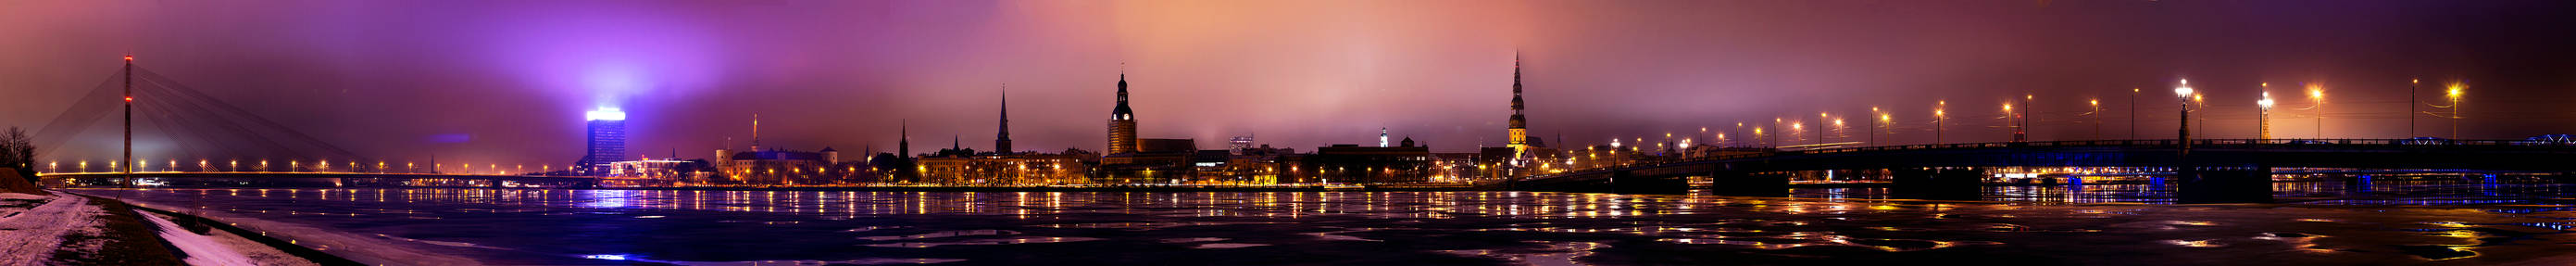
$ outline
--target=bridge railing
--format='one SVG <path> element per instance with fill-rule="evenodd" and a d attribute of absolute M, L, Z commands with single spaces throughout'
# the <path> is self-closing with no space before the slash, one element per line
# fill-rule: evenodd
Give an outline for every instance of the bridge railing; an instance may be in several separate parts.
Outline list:
<path fill-rule="evenodd" d="M 1645 156 L 1628 160 L 1626 164 L 1604 165 L 1575 169 L 1557 175 L 1586 173 L 1601 170 L 1667 164 L 1748 159 L 1779 156 L 1898 151 L 1924 151 L 1954 149 L 1977 149 L 2031 147 L 2089 147 L 2112 148 L 2179 148 L 2182 140 L 2170 139 L 2138 139 L 2134 140 L 2089 140 L 1920 144 L 1825 148 L 1798 150 L 1787 150 L 1776 148 L 1755 152 L 1740 152 L 1690 156 Z M 2195 149 L 2251 149 L 2272 148 L 2295 149 L 2469 149 L 2554 151 L 2576 153 L 2576 141 L 2560 140 L 2462 140 L 2440 139 L 2195 139 L 2190 142 Z M 1539 175 L 1532 178 L 1543 178 L 1550 175 Z"/>

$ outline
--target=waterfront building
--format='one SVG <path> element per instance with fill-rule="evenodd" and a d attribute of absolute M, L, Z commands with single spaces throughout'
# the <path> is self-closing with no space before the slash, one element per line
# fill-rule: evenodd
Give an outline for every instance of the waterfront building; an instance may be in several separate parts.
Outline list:
<path fill-rule="evenodd" d="M 981 152 L 966 148 L 954 147 L 917 159 L 920 179 L 911 183 L 962 186 L 1020 186 L 1082 184 L 1090 182 L 1090 174 L 1098 162 L 1097 154 L 1077 149 L 1068 149 L 1059 153 L 1027 152 L 1001 152 L 997 151 Z"/>
<path fill-rule="evenodd" d="M 601 108 L 586 113 L 587 127 L 587 149 L 584 157 L 575 163 L 582 175 L 600 176 L 609 173 L 608 163 L 619 160 L 626 155 L 625 142 L 626 137 L 624 124 L 627 115 L 617 108 Z"/>
<path fill-rule="evenodd" d="M 635 187 L 640 186 L 682 186 L 709 183 L 708 177 L 714 174 L 709 163 L 702 160 L 684 160 L 677 158 L 641 158 L 637 160 L 612 162 L 608 164 L 608 173 L 599 180 L 605 186 Z"/>
<path fill-rule="evenodd" d="M 737 152 L 718 149 L 718 158 L 712 162 L 725 179 L 715 182 L 751 185 L 820 185 L 864 182 L 873 176 L 857 169 L 855 164 L 845 164 L 836 160 L 841 157 L 836 149 L 827 147 L 818 151 L 803 151 L 774 148 Z"/>
<path fill-rule="evenodd" d="M 1173 184 L 1182 183 L 1194 176 L 1195 164 L 1194 155 L 1198 150 L 1194 139 L 1137 139 L 1136 151 L 1122 154 L 1103 155 L 1102 164 L 1101 183 L 1142 183 Z"/>
<path fill-rule="evenodd" d="M 732 150 L 728 147 L 715 150 L 715 159 L 711 162 L 717 170 L 716 174 L 723 178 L 710 178 L 710 183 L 745 185 L 817 185 L 842 184 L 872 181 L 876 176 L 870 171 L 860 171 L 857 164 L 846 164 L 841 161 L 840 151 L 829 146 L 817 151 L 803 151 L 760 146 L 757 114 L 752 122 L 752 136 L 750 149 L 742 151 Z"/>
<path fill-rule="evenodd" d="M 1426 182 L 1433 173 L 1432 158 L 1428 147 L 1413 145 L 1408 141 L 1406 145 L 1391 147 L 1367 147 L 1354 144 L 1340 144 L 1318 148 L 1316 153 L 1298 158 L 1299 168 L 1309 174 L 1305 180 L 1295 180 L 1299 182 L 1334 183 L 1405 183 Z"/>
<path fill-rule="evenodd" d="M 1281 183 L 1291 167 L 1283 162 L 1297 156 L 1296 151 L 1292 148 L 1273 148 L 1268 145 L 1250 146 L 1236 150 L 1221 163 L 1215 164 L 1201 164 L 1199 176 L 1202 183 L 1234 185 L 1265 185 Z"/>
<path fill-rule="evenodd" d="M 1459 182 L 1469 182 L 1478 181 L 1483 177 L 1476 167 L 1479 160 L 1480 153 L 1431 153 L 1433 171 L 1429 181 L 1450 183 Z"/>

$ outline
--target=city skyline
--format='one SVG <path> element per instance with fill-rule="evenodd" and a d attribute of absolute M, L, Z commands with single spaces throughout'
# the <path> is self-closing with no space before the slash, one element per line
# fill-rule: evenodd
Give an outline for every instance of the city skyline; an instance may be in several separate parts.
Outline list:
<path fill-rule="evenodd" d="M 739 1 L 575 0 L 153 1 L 0 1 L 0 84 L 0 237 L 0 265 L 1460 265 L 1961 264 L 1966 265 L 2371 264 L 2576 265 L 2576 125 L 2576 1 L 2274 0 L 755 0 Z"/>
<path fill-rule="evenodd" d="M 732 37 L 777 36 L 760 26 L 816 17 L 725 23 L 689 8 L 767 10 L 759 5 L 686 4 L 619 6 L 614 11 L 563 17 L 534 16 L 532 12 L 587 4 L 552 3 L 430 10 L 427 14 L 479 14 L 551 26 L 483 34 L 502 22 L 447 24 L 304 15 L 307 20 L 345 19 L 368 25 L 410 25 L 418 30 L 403 36 L 333 31 L 195 14 L 134 20 L 95 12 L 117 8 L 152 10 L 174 6 L 38 6 L 22 10 L 63 10 L 46 21 L 100 22 L 0 28 L 30 34 L 122 27 L 148 32 L 261 27 L 256 32 L 368 44 L 380 53 L 303 42 L 319 50 L 290 53 L 248 44 L 160 47 L 72 46 L 120 38 L 95 36 L 1 46 L 12 56 L 9 92 L 29 97 L 0 119 L 32 128 L 54 117 L 77 92 L 111 73 L 113 57 L 132 52 L 141 64 L 275 119 L 364 154 L 539 163 L 579 158 L 582 111 L 615 106 L 633 114 L 629 147 L 649 155 L 665 150 L 700 151 L 747 144 L 752 113 L 767 114 L 767 147 L 891 151 L 902 119 L 924 136 L 993 134 L 997 83 L 1016 84 L 1023 98 L 1015 143 L 1022 151 L 1103 150 L 1100 111 L 1110 106 L 1117 74 L 1132 79 L 1142 137 L 1196 139 L 1207 147 L 1233 136 L 1260 135 L 1259 142 L 1287 147 L 1372 143 L 1379 127 L 1448 153 L 1503 146 L 1513 55 L 1523 53 L 1531 135 L 1564 147 L 1716 130 L 1777 117 L 1816 126 L 1815 113 L 1864 118 L 1872 106 L 1885 109 L 1896 125 L 1882 142 L 1926 143 L 1932 101 L 1948 101 L 1945 142 L 2005 141 L 1996 105 L 2034 94 L 2038 109 L 2033 140 L 2091 138 L 2093 117 L 2073 116 L 2089 99 L 2103 102 L 2104 138 L 2127 136 L 2127 88 L 2141 88 L 2139 138 L 2170 138 L 2172 98 L 2153 94 L 2186 77 L 2208 94 L 2204 137 L 2254 136 L 2255 84 L 2272 83 L 2275 93 L 2320 83 L 2329 92 L 2327 137 L 2395 137 L 2402 134 L 2405 79 L 2469 85 L 2466 138 L 2512 138 L 2570 131 L 2576 111 L 2550 109 L 2569 82 L 2565 52 L 2545 48 L 2576 42 L 2557 35 L 2440 39 L 2448 32 L 2552 32 L 2569 26 L 2542 25 L 2561 3 L 2500 3 L 2423 7 L 2401 2 L 2365 2 L 2320 9 L 2298 3 L 1974 3 L 1926 6 L 1956 13 L 1915 15 L 1832 9 L 1850 21 L 1751 16 L 1814 24 L 1827 30 L 1721 26 L 1688 32 L 1654 29 L 1661 23 L 1709 24 L 1728 20 L 1680 14 L 1748 6 L 1859 5 L 1840 3 L 1615 3 L 1616 7 L 1543 2 L 1462 9 L 1414 19 L 1392 14 L 1355 15 L 1397 27 L 1373 27 L 1302 20 L 1356 3 L 1158 5 L 1145 3 L 894 4 L 845 8 L 906 10 L 887 22 L 967 27 L 972 24 L 929 14 L 978 14 L 994 22 L 975 35 L 915 29 L 852 33 L 850 38 L 923 39 L 920 43 L 876 50 L 974 56 L 960 60 L 867 56 L 796 44 L 814 40 L 877 44 L 840 38 L 794 37 L 734 41 Z M 2285 96 L 2273 119 L 2278 138 L 2308 137 L 2307 100 Z M 2327 25 L 2377 20 L 2381 15 L 2411 18 L 2415 26 L 2342 30 Z M 1210 14 L 1244 15 L 1198 29 L 1150 23 L 1153 18 L 1206 20 Z M 1615 19 L 1576 16 L 1589 9 L 1676 9 Z M 258 41 L 258 37 L 169 34 L 210 39 L 167 43 Z M 322 4 L 299 8 L 395 9 L 404 5 Z M 248 64 L 274 65 L 279 74 L 237 75 Z M 1386 10 L 1426 10 L 1443 6 L 1427 3 L 1386 4 Z M 1063 44 L 1043 47 L 995 46 L 996 39 Z M 1925 40 L 1902 47 L 1871 46 L 1868 40 Z M 2053 21 L 2092 21 L 2088 27 L 2025 25 Z M 377 43 L 451 36 L 419 46 Z M 851 74 L 869 79 L 810 82 L 816 77 Z M 1850 124 L 1836 141 L 1865 139 Z M 1983 31 L 1997 26 L 2041 32 L 2008 34 Z M 1283 51 L 1286 57 L 1250 56 L 1252 49 Z M 422 112 L 454 103 L 479 108 Z M 1923 21 L 1912 34 L 1892 24 Z M 1191 42 L 1189 37 L 1225 36 L 1227 41 Z M 653 25 L 692 30 L 655 34 Z M 978 46 L 959 50 L 929 49 L 944 44 Z M 2441 59 L 2413 65 L 2408 54 Z M 1937 41 L 1946 38 L 1976 39 L 1978 45 Z M 2478 113 L 2517 115 L 2513 119 L 2479 118 Z M 281 59 L 246 60 L 247 55 L 286 55 Z M 475 56 L 470 59 L 426 59 L 428 55 Z M 2417 126 L 2431 132 L 2444 121 L 2426 121 Z M 153 150 L 148 131 L 137 144 Z M 1813 141 L 1808 133 L 1781 142 Z M 494 34 L 518 39 L 465 38 Z M 2478 21 L 2441 22 L 2471 15 Z"/>

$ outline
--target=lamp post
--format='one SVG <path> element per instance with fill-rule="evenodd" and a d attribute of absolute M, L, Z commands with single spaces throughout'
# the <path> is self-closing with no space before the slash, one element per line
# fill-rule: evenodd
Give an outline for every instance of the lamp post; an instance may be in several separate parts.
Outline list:
<path fill-rule="evenodd" d="M 1877 133 L 1876 127 L 1879 122 L 1886 120 L 1887 116 L 1877 107 L 1873 106 L 1871 109 L 1871 114 L 1879 117 L 1879 120 L 1875 121 L 1870 121 L 1870 123 L 1867 127 L 1868 133 L 1867 131 L 1868 136 L 1867 141 L 1864 146 L 1875 146 L 1875 136 Z"/>
<path fill-rule="evenodd" d="M 1943 131 L 1945 127 L 1943 123 L 1946 119 L 1945 109 L 1946 107 L 1946 101 L 1936 101 L 1935 115 L 1934 120 L 1936 132 L 1936 136 L 1935 143 L 1936 145 L 1943 144 Z"/>
<path fill-rule="evenodd" d="M 2009 139 L 2013 142 L 2023 142 L 2023 134 L 2017 121 L 2014 117 L 2017 113 L 2014 112 L 2012 103 L 2007 102 L 2001 106 L 2005 116 L 2002 117 L 2006 123 L 2006 128 L 2010 135 Z"/>
<path fill-rule="evenodd" d="M 2268 112 L 2273 108 L 2275 101 L 2269 97 L 2268 90 L 2261 93 L 2262 98 L 2256 102 L 2260 108 L 2258 112 L 2258 126 L 2259 132 L 2257 140 L 2268 140 L 2273 138 L 2270 130 L 2268 118 Z"/>
<path fill-rule="evenodd" d="M 2130 97 L 2130 102 L 2128 116 L 2130 116 L 2131 124 L 2129 127 L 2128 139 L 2138 139 L 2137 134 L 2137 126 L 2140 115 L 2137 111 L 2137 97 L 2141 90 L 2133 87 Z"/>
<path fill-rule="evenodd" d="M 2407 129 L 2407 135 L 2403 138 L 2412 138 L 2416 136 L 2416 123 L 2418 116 L 2422 115 L 2417 109 L 2422 103 L 2419 98 L 2419 93 L 2417 91 L 2420 86 L 2420 79 L 2410 79 L 2410 93 L 2409 98 L 2411 102 L 2407 105 L 2410 107 L 2408 117 L 2409 125 Z"/>
<path fill-rule="evenodd" d="M 1816 132 L 1817 138 L 1816 143 L 1820 148 L 1826 141 L 1826 134 L 1827 129 L 1824 125 L 1829 115 L 1827 113 L 1819 112 L 1819 128 Z"/>
<path fill-rule="evenodd" d="M 2091 109 L 2091 111 L 2085 114 L 2091 117 L 2095 120 L 2092 140 L 2101 140 L 2101 134 L 2102 120 L 2100 114 L 2100 104 L 2098 99 L 2087 99 Z"/>
<path fill-rule="evenodd" d="M 2028 141 L 2027 133 L 2034 125 L 2032 122 L 2032 115 L 2035 108 L 2034 102 L 2036 96 L 2029 94 L 2025 94 L 2025 98 L 2023 102 L 2023 109 L 2021 115 L 2020 127 L 2016 128 L 2013 141 L 2020 142 Z"/>
<path fill-rule="evenodd" d="M 2178 129 L 2178 139 L 2181 143 L 2182 152 L 2186 155 L 2191 145 L 2189 121 L 2190 103 L 2194 90 L 2188 84 L 2187 78 L 2183 80 L 2179 80 L 2178 85 L 2174 90 L 2181 108 L 2180 113 L 2181 117 Z"/>
<path fill-rule="evenodd" d="M 2462 117 L 2462 109 L 2460 104 L 2463 94 L 2464 86 L 2459 83 L 2455 82 L 2448 86 L 2446 95 L 2451 102 L 2449 109 L 2451 109 L 2450 117 L 2453 122 L 2451 139 L 2455 140 L 2459 140 L 2459 128 Z"/>

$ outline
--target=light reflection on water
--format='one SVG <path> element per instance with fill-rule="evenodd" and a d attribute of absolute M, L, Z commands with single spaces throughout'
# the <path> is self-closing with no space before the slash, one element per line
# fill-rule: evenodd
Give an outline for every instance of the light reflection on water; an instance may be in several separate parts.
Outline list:
<path fill-rule="evenodd" d="M 2576 205 L 2567 198 L 2576 197 L 2576 185 L 2552 183 L 2543 181 L 2410 180 L 2369 182 L 2367 187 L 2339 181 L 2311 181 L 2277 182 L 2273 184 L 2273 194 L 2280 203 L 2328 205 L 2457 205 L 2524 204 Z M 2123 184 L 1987 186 L 1982 200 L 2020 202 L 2072 203 L 2134 203 L 2173 204 L 2175 185 Z M 1831 199 L 1888 199 L 1888 188 L 1792 188 L 1791 197 Z"/>
<path fill-rule="evenodd" d="M 438 189 L 227 189 L 83 190 L 92 194 L 120 194 L 153 206 L 200 205 L 224 215 L 301 224 L 417 242 L 458 243 L 420 248 L 507 264 L 615 264 L 615 259 L 658 262 L 721 262 L 1057 264 L 1066 262 L 1148 264 L 1271 264 L 1294 263 L 1393 264 L 1695 264 L 1890 263 L 1928 260 L 2028 264 L 2222 263 L 2257 258 L 2273 262 L 2338 264 L 2454 260 L 2482 263 L 2525 262 L 2558 254 L 2572 241 L 2567 224 L 2576 218 L 2565 206 L 2372 207 L 2308 204 L 2274 205 L 2096 205 L 1843 199 L 1839 200 L 1521 192 L 971 192 Z M 2144 193 L 2110 184 L 2077 188 L 1993 187 L 1988 194 L 2063 202 L 2117 202 Z M 2401 186 L 2373 189 L 2390 194 L 2355 198 L 2411 200 L 2443 196 L 2442 189 Z M 2312 185 L 2283 183 L 2296 195 L 2331 193 Z M 2535 187 L 2492 195 L 2541 195 L 2560 188 Z"/>

